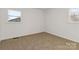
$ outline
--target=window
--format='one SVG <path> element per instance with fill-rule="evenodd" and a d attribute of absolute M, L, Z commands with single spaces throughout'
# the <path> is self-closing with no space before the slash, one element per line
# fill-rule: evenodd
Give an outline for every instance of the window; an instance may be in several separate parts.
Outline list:
<path fill-rule="evenodd" d="M 8 10 L 8 22 L 21 22 L 21 12 L 16 10 Z"/>
<path fill-rule="evenodd" d="M 70 16 L 70 21 L 74 23 L 79 23 L 79 8 L 71 8 L 69 12 Z"/>

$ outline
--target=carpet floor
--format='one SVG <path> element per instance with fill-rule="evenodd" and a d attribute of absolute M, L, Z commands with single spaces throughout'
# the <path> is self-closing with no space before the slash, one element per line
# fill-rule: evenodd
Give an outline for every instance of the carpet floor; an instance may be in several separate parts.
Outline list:
<path fill-rule="evenodd" d="M 48 33 L 39 33 L 37 34 L 31 35 L 19 37 L 19 38 L 10 39 L 1 41 L 0 44 L 0 50 L 78 50 L 79 48 L 79 43 L 68 40 L 54 35 L 52 35 Z"/>

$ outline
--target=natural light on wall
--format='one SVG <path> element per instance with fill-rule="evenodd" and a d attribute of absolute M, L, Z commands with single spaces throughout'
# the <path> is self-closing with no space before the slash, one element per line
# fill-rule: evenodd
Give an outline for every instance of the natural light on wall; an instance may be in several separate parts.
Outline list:
<path fill-rule="evenodd" d="M 70 16 L 69 21 L 71 23 L 79 23 L 79 8 L 73 8 L 69 9 L 69 18 Z"/>
<path fill-rule="evenodd" d="M 8 10 L 8 22 L 21 22 L 21 11 L 13 10 Z"/>

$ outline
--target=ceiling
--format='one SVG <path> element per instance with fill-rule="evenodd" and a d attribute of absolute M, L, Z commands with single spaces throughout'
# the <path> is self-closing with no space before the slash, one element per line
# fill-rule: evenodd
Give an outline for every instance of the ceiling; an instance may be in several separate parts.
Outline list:
<path fill-rule="evenodd" d="M 43 10 L 44 10 L 44 11 L 50 8 L 37 8 Z"/>

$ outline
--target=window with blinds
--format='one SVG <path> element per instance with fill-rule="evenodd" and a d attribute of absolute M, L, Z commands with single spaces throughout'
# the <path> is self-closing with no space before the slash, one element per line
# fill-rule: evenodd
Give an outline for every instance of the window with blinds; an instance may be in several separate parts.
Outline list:
<path fill-rule="evenodd" d="M 21 22 L 21 11 L 13 10 L 8 10 L 8 22 Z"/>

